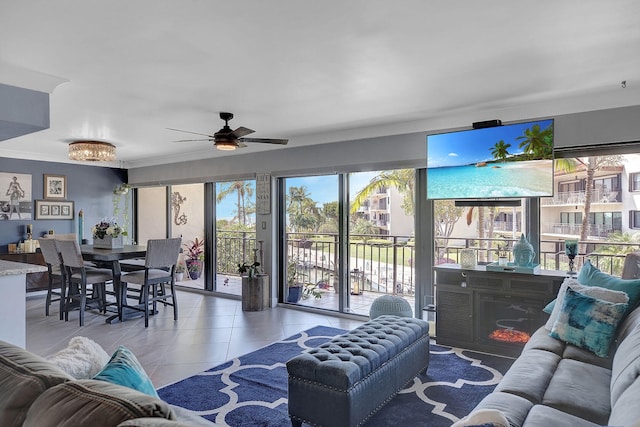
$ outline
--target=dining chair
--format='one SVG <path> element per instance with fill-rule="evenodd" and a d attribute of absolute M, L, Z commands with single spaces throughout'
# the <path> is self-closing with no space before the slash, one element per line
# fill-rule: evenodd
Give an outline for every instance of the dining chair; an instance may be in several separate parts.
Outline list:
<path fill-rule="evenodd" d="M 128 308 L 144 312 L 146 328 L 149 323 L 149 307 L 152 306 L 152 313 L 156 314 L 157 302 L 161 302 L 165 305 L 173 306 L 174 321 L 178 320 L 178 307 L 175 292 L 175 270 L 181 246 L 181 238 L 169 238 L 167 239 L 151 239 L 147 241 L 147 249 L 145 258 L 144 269 L 125 274 L 121 277 L 122 301 L 126 302 L 127 295 L 130 285 L 139 285 L 138 290 L 141 294 L 137 306 L 127 306 Z M 167 293 L 166 284 L 170 285 L 170 293 Z"/>
<path fill-rule="evenodd" d="M 106 311 L 106 283 L 113 280 L 113 275 L 111 269 L 88 268 L 85 264 L 77 241 L 73 240 L 58 240 L 56 244 L 61 254 L 66 271 L 68 283 L 68 289 L 64 304 L 65 320 L 68 320 L 69 311 L 71 310 L 73 302 L 77 300 L 79 304 L 79 320 L 80 326 L 84 326 L 84 314 L 87 304 L 87 289 L 88 285 L 92 285 L 93 296 L 92 300 L 96 301 L 101 312 Z"/>
<path fill-rule="evenodd" d="M 49 238 L 38 239 L 41 252 L 48 270 L 48 285 L 45 306 L 45 315 L 49 317 L 50 311 L 50 306 L 52 302 L 59 301 L 59 318 L 63 321 L 64 311 L 64 298 L 66 287 L 66 278 L 64 265 L 60 254 L 57 248 L 56 240 Z M 59 299 L 53 299 L 53 296 L 57 296 Z M 60 291 L 55 290 L 59 285 Z"/>

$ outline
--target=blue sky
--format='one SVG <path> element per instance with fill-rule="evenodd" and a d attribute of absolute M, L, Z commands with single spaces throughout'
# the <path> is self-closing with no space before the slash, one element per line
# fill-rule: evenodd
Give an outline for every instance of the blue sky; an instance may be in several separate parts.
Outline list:
<path fill-rule="evenodd" d="M 317 202 L 317 206 L 319 207 L 328 202 L 337 201 L 338 195 L 338 175 L 324 175 L 322 176 L 316 176 L 292 178 L 287 178 L 287 186 L 294 186 L 298 187 L 305 186 L 310 197 Z M 232 194 L 216 205 L 217 215 L 217 219 L 230 219 L 235 216 L 237 196 Z M 379 172 L 362 172 L 351 174 L 350 181 L 351 188 L 350 191 L 352 196 L 366 186 L 369 182 Z"/>
<path fill-rule="evenodd" d="M 445 167 L 466 165 L 493 159 L 491 149 L 498 141 L 502 140 L 511 146 L 508 150 L 510 154 L 518 154 L 522 152 L 518 147 L 520 143 L 515 137 L 523 135 L 524 130 L 538 123 L 541 129 L 545 129 L 554 121 L 550 120 L 543 120 L 534 122 L 521 123 L 476 130 L 470 130 L 448 133 L 431 135 L 427 136 L 427 164 L 429 168 L 436 167 Z"/>

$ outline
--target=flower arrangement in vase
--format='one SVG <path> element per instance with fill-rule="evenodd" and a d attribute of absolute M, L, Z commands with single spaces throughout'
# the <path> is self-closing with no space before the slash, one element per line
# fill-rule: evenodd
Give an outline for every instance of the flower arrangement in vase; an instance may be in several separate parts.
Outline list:
<path fill-rule="evenodd" d="M 127 235 L 126 231 L 116 223 L 115 219 L 108 219 L 104 218 L 92 227 L 92 234 L 94 242 L 93 243 L 95 248 L 107 248 L 105 249 L 119 248 L 123 248 L 123 236 Z"/>

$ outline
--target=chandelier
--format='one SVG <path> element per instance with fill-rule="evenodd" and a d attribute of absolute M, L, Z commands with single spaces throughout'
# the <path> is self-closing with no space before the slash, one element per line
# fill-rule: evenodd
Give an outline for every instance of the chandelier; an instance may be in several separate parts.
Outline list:
<path fill-rule="evenodd" d="M 69 157 L 71 160 L 84 161 L 115 161 L 115 153 L 116 147 L 112 144 L 106 142 L 85 140 L 81 141 L 77 141 L 69 144 Z"/>

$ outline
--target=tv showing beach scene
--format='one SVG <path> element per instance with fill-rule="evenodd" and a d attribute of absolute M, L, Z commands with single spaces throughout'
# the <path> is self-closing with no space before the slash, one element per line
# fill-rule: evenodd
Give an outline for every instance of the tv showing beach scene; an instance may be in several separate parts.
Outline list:
<path fill-rule="evenodd" d="M 554 159 L 553 154 L 553 119 L 541 120 L 487 128 L 429 135 L 427 137 L 427 199 L 469 199 L 543 197 L 553 196 Z"/>

